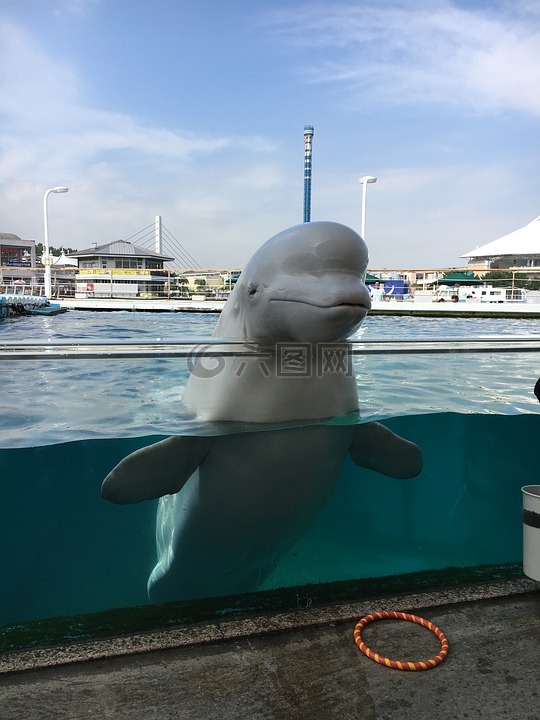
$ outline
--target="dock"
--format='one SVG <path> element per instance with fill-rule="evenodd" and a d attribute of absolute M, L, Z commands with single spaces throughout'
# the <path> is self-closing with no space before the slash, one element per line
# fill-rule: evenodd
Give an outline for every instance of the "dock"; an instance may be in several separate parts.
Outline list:
<path fill-rule="evenodd" d="M 455 302 L 405 301 L 389 300 L 380 302 L 373 302 L 369 315 L 398 315 L 422 317 L 456 317 L 513 318 L 540 318 L 540 303 L 507 302 L 503 303 L 462 302 Z"/>
<path fill-rule="evenodd" d="M 209 298 L 204 299 L 128 298 L 56 298 L 51 301 L 41 296 L 0 295 L 0 317 L 19 314 L 33 314 L 52 315 L 69 310 L 111 312 L 158 312 L 221 313 L 226 301 Z M 473 302 L 443 303 L 427 301 L 401 300 L 390 299 L 373 303 L 369 315 L 374 316 L 457 317 L 512 318 L 540 318 L 540 302 L 490 303 Z"/>
<path fill-rule="evenodd" d="M 481 303 L 477 302 L 443 303 L 424 301 L 412 301 L 386 300 L 379 302 L 374 302 L 369 313 L 371 316 L 384 315 L 392 316 L 443 317 L 479 317 L 540 318 L 540 303 Z M 99 311 L 148 312 L 174 312 L 221 313 L 226 300 L 214 300 L 208 298 L 204 300 L 181 299 L 149 299 L 141 298 L 119 299 L 83 299 L 61 298 L 55 301 L 64 309 Z"/>
<path fill-rule="evenodd" d="M 122 299 L 110 298 L 85 298 L 81 299 L 65 298 L 60 298 L 56 301 L 63 309 L 71 310 L 137 312 L 176 312 L 221 313 L 226 300 L 212 300 L 208 299 L 202 300 L 155 299 L 139 298 L 135 297 Z"/>

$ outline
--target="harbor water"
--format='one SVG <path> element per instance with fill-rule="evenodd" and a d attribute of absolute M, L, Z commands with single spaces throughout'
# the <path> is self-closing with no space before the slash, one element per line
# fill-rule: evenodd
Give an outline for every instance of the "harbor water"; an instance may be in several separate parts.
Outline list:
<path fill-rule="evenodd" d="M 258 590 L 400 575 L 413 572 L 519 562 L 522 554 L 521 486 L 538 484 L 536 450 L 540 425 L 540 404 L 532 392 L 540 373 L 539 352 L 475 353 L 473 341 L 479 337 L 540 337 L 539 320 L 449 319 L 368 317 L 353 340 L 471 339 L 471 352 L 382 355 L 355 354 L 354 367 L 360 402 L 360 421 L 378 420 L 423 449 L 423 473 L 411 480 L 391 479 L 346 461 L 339 482 L 316 518 L 275 563 L 272 573 L 256 586 Z M 156 561 L 156 500 L 121 506 L 106 503 L 99 494 L 102 480 L 118 462 L 135 450 L 169 436 L 201 432 L 182 408 L 182 391 L 190 371 L 185 357 L 82 358 L 22 360 L 2 357 L 2 415 L 0 427 L 0 462 L 3 497 L 0 526 L 3 591 L 0 597 L 0 625 L 149 604 L 146 583 Z M 45 345 L 60 341 L 170 341 L 193 337 L 208 345 L 217 316 L 192 314 L 101 313 L 72 311 L 57 317 L 23 317 L 3 320 L 0 325 L 1 342 L 14 344 L 30 341 Z M 219 597 L 221 590 L 218 582 L 210 593 Z"/>

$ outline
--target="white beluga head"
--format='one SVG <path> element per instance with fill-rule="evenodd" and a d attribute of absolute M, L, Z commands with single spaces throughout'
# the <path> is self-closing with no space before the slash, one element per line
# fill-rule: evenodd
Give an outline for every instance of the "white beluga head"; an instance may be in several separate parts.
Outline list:
<path fill-rule="evenodd" d="M 241 275 L 223 311 L 214 333 L 215 337 L 247 339 L 255 341 L 276 340 L 287 340 L 299 342 L 337 342 L 349 336 L 361 323 L 371 306 L 369 293 L 364 283 L 368 260 L 368 249 L 361 237 L 353 230 L 339 223 L 325 221 L 300 224 L 283 231 L 269 239 L 251 257 Z"/>

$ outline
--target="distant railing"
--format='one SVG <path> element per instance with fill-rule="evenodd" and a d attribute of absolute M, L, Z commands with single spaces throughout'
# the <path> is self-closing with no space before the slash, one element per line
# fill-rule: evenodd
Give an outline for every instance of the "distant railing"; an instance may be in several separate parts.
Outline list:
<path fill-rule="evenodd" d="M 0 283 L 0 294 L 5 294 L 27 296 L 45 296 L 45 291 L 44 286 L 38 283 L 34 284 L 10 283 Z M 74 285 L 56 284 L 52 286 L 51 293 L 51 297 L 74 297 L 75 291 Z"/>

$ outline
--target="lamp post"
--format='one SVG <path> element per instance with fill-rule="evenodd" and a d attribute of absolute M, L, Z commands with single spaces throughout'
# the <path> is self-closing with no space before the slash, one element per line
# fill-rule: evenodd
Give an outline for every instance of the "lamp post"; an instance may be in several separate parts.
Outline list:
<path fill-rule="evenodd" d="M 44 197 L 44 253 L 42 259 L 45 267 L 44 274 L 44 284 L 46 297 L 50 299 L 51 295 L 51 260 L 49 252 L 48 221 L 47 204 L 49 193 L 63 193 L 68 192 L 69 188 L 62 186 L 57 186 L 46 191 Z"/>
<path fill-rule="evenodd" d="M 371 183 L 375 183 L 377 180 L 377 178 L 372 176 L 362 176 L 359 180 L 362 186 L 362 205 L 361 228 L 361 236 L 365 241 L 366 215 L 367 184 Z"/>

